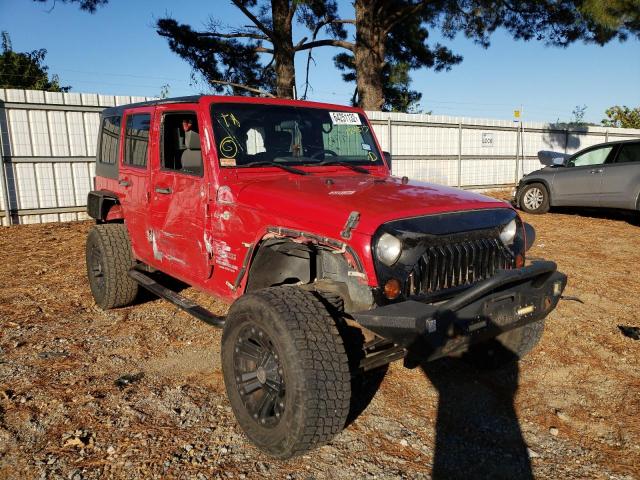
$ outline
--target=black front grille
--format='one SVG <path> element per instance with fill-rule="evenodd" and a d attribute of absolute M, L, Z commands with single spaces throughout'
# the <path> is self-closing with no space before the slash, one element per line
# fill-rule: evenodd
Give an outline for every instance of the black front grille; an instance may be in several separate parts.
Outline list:
<path fill-rule="evenodd" d="M 500 269 L 509 269 L 514 267 L 514 259 L 511 253 L 498 238 L 483 238 L 453 243 L 445 243 L 428 247 L 420 259 L 409 279 L 409 294 L 428 294 L 455 287 L 472 284 L 491 277 Z"/>

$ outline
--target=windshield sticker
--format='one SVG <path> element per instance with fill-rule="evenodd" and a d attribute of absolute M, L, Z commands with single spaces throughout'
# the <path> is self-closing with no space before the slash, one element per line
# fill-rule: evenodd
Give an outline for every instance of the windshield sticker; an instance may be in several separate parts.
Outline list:
<path fill-rule="evenodd" d="M 219 146 L 219 150 L 223 157 L 233 159 L 237 156 L 238 150 L 237 144 L 232 136 L 227 136 L 221 141 Z"/>
<path fill-rule="evenodd" d="M 371 146 L 369 144 L 363 143 L 362 144 L 362 149 L 367 151 L 371 151 Z"/>
<path fill-rule="evenodd" d="M 236 165 L 236 159 L 234 158 L 221 158 L 220 161 L 221 166 L 226 167 L 235 167 Z"/>
<path fill-rule="evenodd" d="M 369 127 L 365 125 L 353 125 L 355 126 L 350 126 L 345 129 L 346 133 L 353 135 L 358 134 L 364 135 L 364 134 L 368 133 L 369 129 Z"/>
<path fill-rule="evenodd" d="M 235 127 L 240 127 L 240 123 L 237 118 L 232 114 L 234 113 L 221 113 L 220 116 L 224 121 L 226 126 L 229 127 L 232 125 L 237 126 Z"/>
<path fill-rule="evenodd" d="M 362 125 L 358 114 L 350 112 L 329 112 L 333 125 Z"/>
<path fill-rule="evenodd" d="M 368 154 L 368 157 L 371 162 L 375 162 L 377 161 L 377 157 L 374 153 L 370 151 Z"/>

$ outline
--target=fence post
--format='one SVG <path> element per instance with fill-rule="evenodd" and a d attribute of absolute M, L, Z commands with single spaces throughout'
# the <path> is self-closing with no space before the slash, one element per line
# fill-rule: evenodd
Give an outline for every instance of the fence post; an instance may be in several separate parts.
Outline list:
<path fill-rule="evenodd" d="M 517 185 L 519 180 L 519 164 L 520 142 L 520 122 L 518 122 L 518 124 L 516 128 L 516 146 L 515 169 L 515 173 L 514 184 Z"/>
<path fill-rule="evenodd" d="M 462 170 L 462 163 L 461 165 L 462 159 L 462 121 L 459 121 L 458 128 L 458 150 L 457 173 L 457 184 L 458 188 L 461 188 Z"/>
<path fill-rule="evenodd" d="M 605 142 L 608 142 L 609 140 L 609 134 L 608 130 L 605 130 Z"/>
<path fill-rule="evenodd" d="M 6 135 L 9 139 L 8 124 L 2 120 L 6 120 L 6 112 L 4 108 L 0 108 L 0 181 L 2 186 L 5 211 L 5 216 L 7 220 L 7 225 L 12 226 L 11 213 L 11 207 L 9 201 L 8 183 L 6 179 L 5 165 L 4 158 L 5 152 L 4 139 L 5 133 L 3 130 L 3 125 L 7 125 L 7 130 Z"/>
<path fill-rule="evenodd" d="M 520 122 L 520 146 L 521 150 L 520 169 L 520 174 L 524 176 L 524 163 L 525 159 L 524 138 L 524 132 L 525 134 L 523 122 Z M 518 178 L 517 181 L 519 180 Z"/>

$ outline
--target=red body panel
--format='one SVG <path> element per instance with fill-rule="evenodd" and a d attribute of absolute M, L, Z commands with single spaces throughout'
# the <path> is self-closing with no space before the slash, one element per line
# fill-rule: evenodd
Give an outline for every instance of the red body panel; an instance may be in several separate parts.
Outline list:
<path fill-rule="evenodd" d="M 247 278 L 246 273 L 237 289 L 233 288 L 248 254 L 266 236 L 268 227 L 280 227 L 309 233 L 348 244 L 359 258 L 366 276 L 361 280 L 371 286 L 377 286 L 371 251 L 371 237 L 382 223 L 397 219 L 454 211 L 490 208 L 511 208 L 507 203 L 458 189 L 390 177 L 387 167 L 368 167 L 370 175 L 355 172 L 348 168 L 336 166 L 298 167 L 312 173 L 304 177 L 271 167 L 244 169 L 220 168 L 216 152 L 210 114 L 211 104 L 228 102 L 295 105 L 365 113 L 357 108 L 291 100 L 213 96 L 201 98 L 197 104 L 179 104 L 132 108 L 134 112 L 153 111 L 147 170 L 127 168 L 120 163 L 120 179 L 131 184 L 125 188 L 115 180 L 96 177 L 96 188 L 113 191 L 119 197 L 136 258 L 198 288 L 230 302 L 242 294 Z M 162 111 L 197 111 L 205 173 L 203 177 L 165 171 L 160 168 L 160 147 L 158 141 Z M 352 210 L 360 213 L 360 220 L 349 240 L 342 239 L 340 234 Z M 155 188 L 171 189 L 171 194 L 159 194 Z"/>

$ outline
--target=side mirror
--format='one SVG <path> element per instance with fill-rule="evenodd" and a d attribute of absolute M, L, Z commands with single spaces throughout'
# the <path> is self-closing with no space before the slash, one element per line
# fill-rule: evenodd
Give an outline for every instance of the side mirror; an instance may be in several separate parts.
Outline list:
<path fill-rule="evenodd" d="M 383 151 L 382 153 L 385 161 L 390 171 L 392 170 L 392 157 L 390 153 L 390 152 Z"/>
<path fill-rule="evenodd" d="M 524 222 L 525 238 L 525 251 L 528 251 L 533 245 L 535 241 L 536 235 L 534 227 L 528 223 Z"/>
<path fill-rule="evenodd" d="M 567 159 L 560 157 L 556 157 L 554 158 L 553 158 L 552 162 L 554 166 L 564 166 L 565 164 L 565 160 Z"/>

